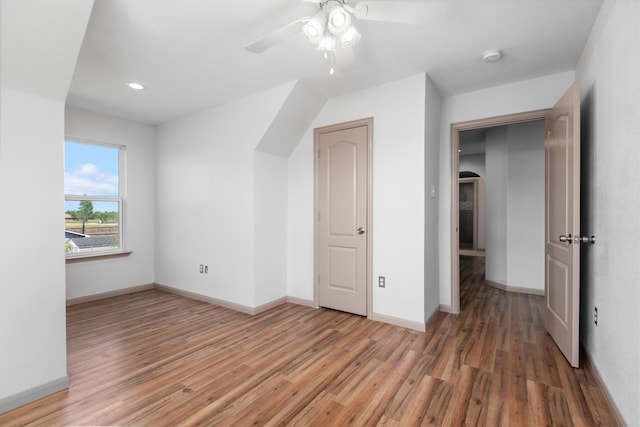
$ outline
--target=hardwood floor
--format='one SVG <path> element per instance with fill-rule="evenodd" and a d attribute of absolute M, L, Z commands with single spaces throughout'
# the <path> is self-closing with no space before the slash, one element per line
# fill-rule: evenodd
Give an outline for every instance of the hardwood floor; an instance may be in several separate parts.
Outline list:
<path fill-rule="evenodd" d="M 156 290 L 151 290 L 68 307 L 68 368 L 71 384 L 69 389 L 1 415 L 0 426 L 125 425 L 131 426 L 254 425 L 366 425 L 399 426 L 422 425 L 455 426 L 616 425 L 615 417 L 585 360 L 580 370 L 571 369 L 542 327 L 542 297 L 507 293 L 483 284 L 482 257 L 462 257 L 461 291 L 463 312 L 459 315 L 437 313 L 422 333 L 339 312 L 286 304 L 254 317 Z"/>

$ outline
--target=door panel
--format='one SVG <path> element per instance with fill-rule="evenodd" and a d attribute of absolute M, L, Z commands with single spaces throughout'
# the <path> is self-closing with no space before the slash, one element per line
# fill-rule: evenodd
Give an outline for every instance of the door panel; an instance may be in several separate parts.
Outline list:
<path fill-rule="evenodd" d="M 356 178 L 358 146 L 354 143 L 346 141 L 340 141 L 326 147 L 327 155 L 327 161 L 324 165 L 328 174 L 328 195 L 327 199 L 329 215 L 329 232 L 331 236 L 354 236 L 357 228 L 357 208 L 356 204 L 357 198 L 357 182 Z M 340 137 L 351 137 L 344 134 Z"/>
<path fill-rule="evenodd" d="M 552 258 L 548 258 L 548 268 L 549 282 L 558 285 L 552 287 L 549 289 L 550 293 L 547 299 L 548 302 L 547 307 L 551 314 L 555 316 L 557 321 L 561 322 L 564 328 L 568 323 L 567 314 L 568 292 L 568 266 Z"/>
<path fill-rule="evenodd" d="M 317 158 L 316 175 L 316 264 L 318 305 L 362 315 L 367 315 L 367 286 L 368 192 L 368 149 L 370 128 L 367 124 L 328 132 L 316 132 L 316 154 Z"/>
<path fill-rule="evenodd" d="M 357 292 L 357 249 L 353 248 L 335 247 L 329 247 L 329 264 L 328 269 L 330 274 L 327 285 L 328 287 L 342 291 Z"/>
<path fill-rule="evenodd" d="M 545 161 L 546 189 L 545 285 L 545 327 L 572 366 L 579 367 L 579 291 L 580 247 L 578 243 L 560 241 L 560 236 L 580 236 L 579 210 L 580 198 L 580 146 L 579 139 L 580 99 L 578 87 L 575 83 L 546 115 Z"/>

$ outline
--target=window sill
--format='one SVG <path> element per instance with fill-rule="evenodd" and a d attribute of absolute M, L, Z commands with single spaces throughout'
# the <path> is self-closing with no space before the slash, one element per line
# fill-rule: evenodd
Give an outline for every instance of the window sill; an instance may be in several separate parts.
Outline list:
<path fill-rule="evenodd" d="M 84 255 L 68 256 L 66 258 L 66 264 L 81 262 L 95 261 L 98 260 L 116 258 L 123 257 L 127 257 L 134 252 L 133 251 L 123 250 L 122 251 L 102 253 L 96 254 L 93 253 Z"/>

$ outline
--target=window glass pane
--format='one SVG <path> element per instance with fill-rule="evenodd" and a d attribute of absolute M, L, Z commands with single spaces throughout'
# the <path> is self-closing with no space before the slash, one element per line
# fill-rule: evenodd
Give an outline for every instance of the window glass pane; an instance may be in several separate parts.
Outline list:
<path fill-rule="evenodd" d="M 78 200 L 65 200 L 65 253 L 70 254 L 118 249 L 120 245 L 119 221 L 120 217 L 120 203 L 116 201 Z"/>
<path fill-rule="evenodd" d="M 119 148 L 65 141 L 65 195 L 119 196 Z"/>

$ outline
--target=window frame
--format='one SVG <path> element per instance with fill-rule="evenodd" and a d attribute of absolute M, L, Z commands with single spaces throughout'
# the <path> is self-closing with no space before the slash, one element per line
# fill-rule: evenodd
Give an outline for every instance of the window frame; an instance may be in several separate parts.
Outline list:
<path fill-rule="evenodd" d="M 126 145 L 109 143 L 78 138 L 67 136 L 63 141 L 79 144 L 90 145 L 118 150 L 118 196 L 111 196 L 84 194 L 80 195 L 76 194 L 64 194 L 64 201 L 80 202 L 80 201 L 103 202 L 116 202 L 118 205 L 118 247 L 106 249 L 94 249 L 81 252 L 65 252 L 65 258 L 67 263 L 77 261 L 124 256 L 128 256 L 132 252 L 126 249 L 126 241 L 124 229 L 126 220 L 125 216 L 126 208 L 126 167 L 127 149 Z M 66 152 L 64 152 L 65 170 L 66 172 Z"/>

